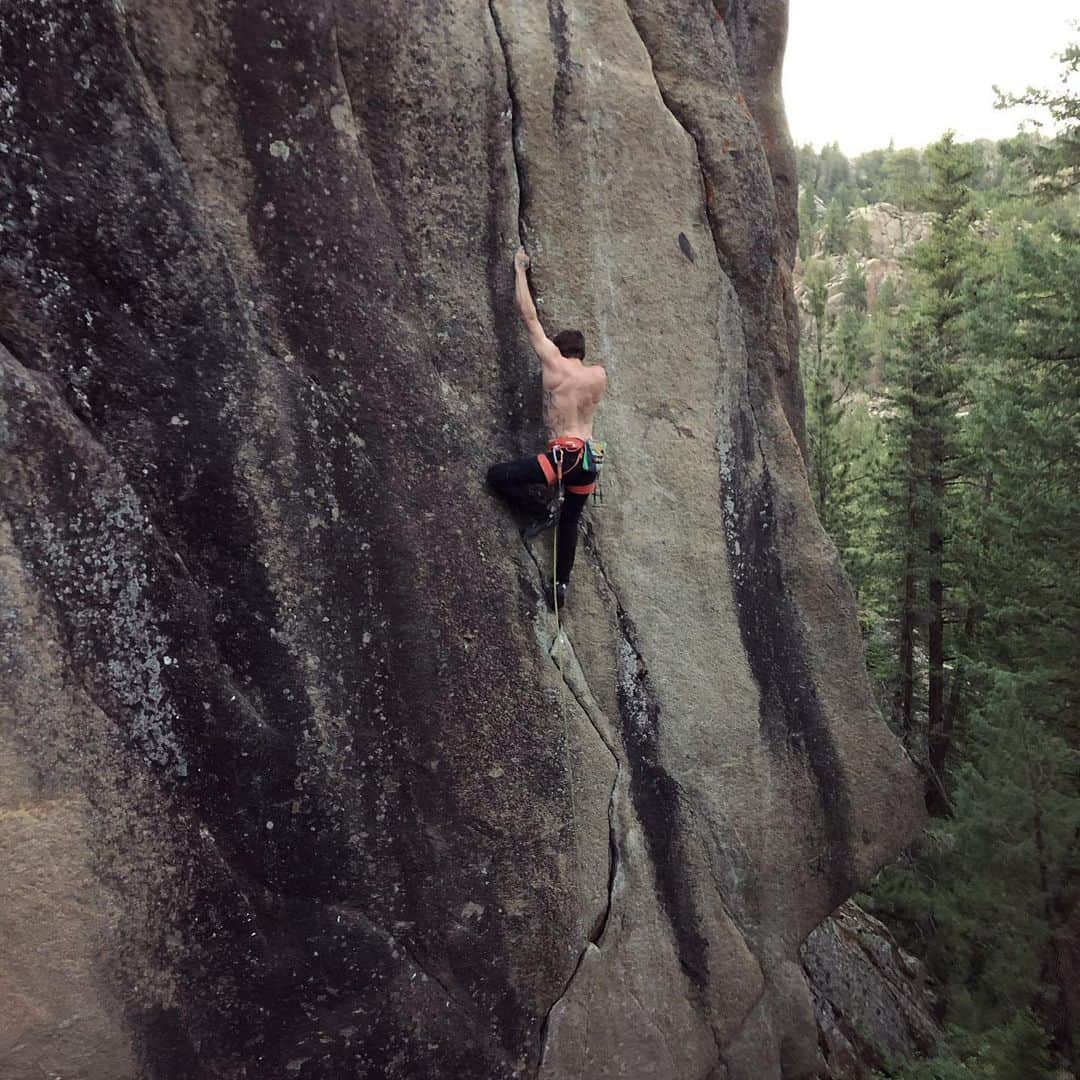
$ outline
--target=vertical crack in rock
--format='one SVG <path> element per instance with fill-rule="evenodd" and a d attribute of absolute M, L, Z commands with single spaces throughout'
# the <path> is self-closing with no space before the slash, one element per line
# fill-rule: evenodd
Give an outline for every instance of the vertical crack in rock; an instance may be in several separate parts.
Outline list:
<path fill-rule="evenodd" d="M 622 763 L 607 734 L 594 715 L 594 711 L 606 720 L 588 683 L 587 677 L 569 638 L 560 629 L 561 643 L 568 649 L 573 666 L 571 675 L 568 679 L 565 664 L 557 664 L 562 680 L 611 755 L 616 770 L 608 800 L 609 860 L 606 901 L 604 910 L 589 934 L 588 941 L 598 946 L 607 927 L 612 907 L 615 881 L 620 862 L 620 850 L 616 829 L 615 805 L 622 767 Z M 581 687 L 575 685 L 576 677 L 580 677 Z"/>
<path fill-rule="evenodd" d="M 609 725 L 603 711 L 589 685 L 588 679 L 569 638 L 559 625 L 559 636 L 555 638 L 549 653 L 549 657 L 558 670 L 563 683 L 586 716 L 597 735 L 611 756 L 616 768 L 616 773 L 609 796 L 608 809 L 609 831 L 609 859 L 608 892 L 605 910 L 595 930 L 590 932 L 589 941 L 598 944 L 606 928 L 611 910 L 614 885 L 620 855 L 615 826 L 614 807 L 622 765 L 617 749 L 604 727 Z M 575 686 L 572 680 L 567 678 L 567 668 L 556 660 L 554 653 L 556 644 L 563 644 L 569 651 L 573 664 L 574 674 L 580 676 L 581 686 Z M 543 590 L 543 574 L 538 561 L 528 544 L 523 541 L 523 545 L 536 569 Z M 597 721 L 596 714 L 605 720 L 604 726 Z"/>
<path fill-rule="evenodd" d="M 754 402 L 750 368 L 752 357 L 747 355 L 746 394 L 750 417 L 740 413 L 739 462 L 735 467 L 722 447 L 722 477 L 732 491 L 733 508 L 722 502 L 740 630 L 749 663 L 760 692 L 759 718 L 764 737 L 774 753 L 794 752 L 806 760 L 822 807 L 826 848 L 823 856 L 829 899 L 834 906 L 848 897 L 856 882 L 851 841 L 851 806 L 842 766 L 824 716 L 792 596 L 784 580 L 782 561 L 777 541 L 775 491 Z M 666 95 L 652 63 L 652 54 L 639 26 L 630 0 L 626 0 L 627 13 L 648 57 L 657 91 L 671 117 L 690 137 L 702 181 L 703 203 L 721 270 L 727 275 L 742 304 L 739 279 L 725 254 L 707 195 L 707 177 L 698 136 Z M 748 464 L 756 449 L 763 475 L 757 483 L 750 481 Z"/>
<path fill-rule="evenodd" d="M 542 1065 L 547 1043 L 547 1035 L 553 1010 L 566 996 L 579 972 L 590 947 L 599 947 L 608 926 L 613 907 L 615 884 L 621 861 L 621 850 L 617 827 L 616 804 L 622 772 L 622 762 L 609 734 L 605 715 L 589 685 L 587 677 L 568 637 L 559 625 L 557 635 L 548 654 L 559 672 L 562 681 L 586 717 L 612 758 L 616 769 L 608 799 L 609 864 L 605 907 L 595 927 L 590 929 L 585 948 L 581 951 L 574 969 L 562 990 L 546 1012 L 540 1031 L 540 1064 Z M 567 648 L 572 664 L 570 678 L 565 664 L 557 661 L 553 651 L 557 645 Z M 523 546 L 537 570 L 542 592 L 543 574 L 538 560 L 529 545 L 523 541 Z M 605 721 L 602 725 L 598 717 Z"/>
<path fill-rule="evenodd" d="M 623 743 L 630 768 L 630 793 L 636 814 L 642 826 L 653 869 L 659 902 L 672 928 L 678 959 L 695 990 L 703 995 L 709 983 L 708 941 L 702 930 L 691 883 L 687 879 L 680 851 L 683 823 L 679 785 L 662 765 L 659 743 L 661 709 L 649 672 L 637 643 L 636 629 L 607 573 L 592 528 L 586 530 L 587 547 L 616 606 L 616 624 L 621 638 L 620 672 L 617 689 Z"/>
<path fill-rule="evenodd" d="M 488 10 L 497 39 L 502 53 L 506 75 L 507 93 L 511 115 L 511 144 L 518 194 L 518 212 L 517 216 L 519 240 L 526 247 L 527 195 L 524 179 L 524 170 L 520 155 L 520 113 L 515 93 L 513 72 L 509 49 L 496 8 L 496 0 L 488 0 Z"/>
<path fill-rule="evenodd" d="M 520 140 L 521 119 L 514 86 L 509 44 L 505 38 L 494 0 L 488 0 L 487 11 L 501 58 L 506 88 L 507 107 L 500 115 L 500 122 L 510 117 L 510 147 L 517 198 L 516 225 L 518 243 L 527 249 L 527 192 Z M 496 338 L 500 356 L 508 358 L 516 357 L 517 347 L 514 333 L 508 324 L 512 320 L 513 301 L 507 297 L 502 284 L 503 265 L 501 255 L 502 240 L 500 191 L 494 189 L 490 202 L 488 232 L 493 241 L 489 246 L 487 269 L 488 290 L 491 301 Z M 514 363 L 511 372 L 506 372 L 506 363 L 500 365 L 502 394 L 512 434 L 520 438 L 526 421 L 525 411 L 521 406 L 520 378 L 524 368 Z M 501 165 L 496 165 L 494 146 L 503 140 L 502 123 L 497 123 L 489 142 L 489 165 L 492 176 L 501 174 Z"/>
<path fill-rule="evenodd" d="M 556 663 L 561 679 L 612 757 L 616 770 L 608 800 L 609 860 L 606 905 L 596 927 L 591 928 L 586 945 L 564 987 L 545 1014 L 540 1031 L 540 1060 L 542 1064 L 552 1012 L 565 997 L 579 972 L 589 948 L 598 946 L 609 924 L 620 857 L 620 848 L 616 825 L 616 801 L 622 766 L 620 758 L 608 735 L 597 721 L 594 710 L 598 710 L 595 697 L 588 685 L 587 678 L 568 640 L 559 626 L 559 634 L 565 641 L 584 686 L 584 693 L 572 684 L 562 666 Z M 519 240 L 525 246 L 528 195 L 520 147 L 520 112 L 516 98 L 510 52 L 497 11 L 495 0 L 489 0 L 488 11 L 502 54 L 506 73 L 507 93 L 511 115 L 511 148 L 518 193 L 517 223 Z M 553 38 L 563 43 L 564 58 L 560 55 L 560 80 L 565 66 L 567 80 L 569 76 L 568 49 L 565 42 L 565 14 L 559 0 L 549 0 L 549 15 L 552 25 Z M 543 572 L 531 548 L 523 540 L 523 547 L 536 568 L 543 596 Z M 553 106 L 557 116 L 560 109 L 559 86 L 563 85 L 564 98 L 570 86 L 557 82 Z M 555 658 L 549 651 L 549 656 L 555 663 Z M 594 707 L 585 698 L 586 693 Z"/>
<path fill-rule="evenodd" d="M 562 990 L 546 1012 L 540 1028 L 540 1052 L 537 1067 L 537 1075 L 542 1074 L 547 1048 L 549 1031 L 551 1019 L 555 1009 L 566 997 L 580 972 L 590 948 L 596 947 L 590 942 L 580 954 L 573 970 Z"/>

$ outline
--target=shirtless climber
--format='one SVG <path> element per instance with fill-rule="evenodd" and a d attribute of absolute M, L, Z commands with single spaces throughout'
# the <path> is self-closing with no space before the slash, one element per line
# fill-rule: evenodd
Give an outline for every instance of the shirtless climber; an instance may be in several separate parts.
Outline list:
<path fill-rule="evenodd" d="M 496 464 L 487 471 L 488 483 L 514 507 L 539 517 L 523 531 L 527 539 L 557 525 L 555 599 L 562 606 L 574 560 L 579 521 L 589 494 L 596 488 L 597 473 L 583 469 L 586 442 L 592 438 L 592 420 L 607 386 L 604 367 L 584 365 L 585 347 L 583 334 L 576 330 L 564 330 L 551 339 L 547 337 L 537 315 L 525 273 L 531 259 L 521 247 L 514 258 L 516 306 L 527 329 L 533 350 L 541 360 L 544 422 L 549 440 L 546 453 Z M 561 511 L 557 499 L 545 506 L 528 497 L 529 485 L 556 486 L 560 467 L 566 496 Z"/>

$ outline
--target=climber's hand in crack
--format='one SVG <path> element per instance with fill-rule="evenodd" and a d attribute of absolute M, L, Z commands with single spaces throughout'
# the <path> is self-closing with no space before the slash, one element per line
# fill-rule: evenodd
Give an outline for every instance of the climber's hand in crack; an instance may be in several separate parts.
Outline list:
<path fill-rule="evenodd" d="M 530 258 L 523 247 L 520 247 L 514 257 L 515 275 L 515 301 L 517 309 L 529 335 L 530 343 L 535 353 L 541 361 L 545 371 L 553 374 L 558 370 L 563 358 L 555 343 L 548 338 L 539 319 L 526 274 L 526 270 L 531 264 Z"/>

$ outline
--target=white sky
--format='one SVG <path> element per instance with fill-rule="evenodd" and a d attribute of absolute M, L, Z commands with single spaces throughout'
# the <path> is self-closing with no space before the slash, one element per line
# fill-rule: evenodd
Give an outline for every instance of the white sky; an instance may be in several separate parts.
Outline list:
<path fill-rule="evenodd" d="M 1029 85 L 1056 88 L 1061 64 L 1053 57 L 1080 35 L 1069 23 L 1080 17 L 1079 0 L 1023 0 L 1017 4 L 993 0 L 908 0 L 899 4 L 870 0 L 790 0 L 790 26 L 784 70 L 784 97 L 795 144 L 837 142 L 848 156 L 888 145 L 891 136 L 898 147 L 927 145 L 952 127 L 962 140 L 1003 137 L 1014 133 L 1025 115 L 1022 109 L 994 111 L 994 83 L 1006 91 L 1021 92 Z"/>

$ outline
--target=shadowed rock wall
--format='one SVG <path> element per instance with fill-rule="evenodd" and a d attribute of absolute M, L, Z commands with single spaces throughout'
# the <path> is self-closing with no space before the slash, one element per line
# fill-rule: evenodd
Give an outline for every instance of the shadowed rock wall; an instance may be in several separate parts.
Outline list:
<path fill-rule="evenodd" d="M 792 286 L 795 176 L 778 87 L 786 18 L 782 0 L 554 0 L 433 3 L 6 0 L 0 5 L 3 232 L 0 236 L 0 1055 L 4 1076 L 156 1077 L 781 1077 L 819 1069 L 813 1002 L 797 957 L 801 941 L 919 822 L 909 764 L 872 710 L 849 589 L 811 509 L 799 448 L 801 413 Z M 598 427 L 611 446 L 603 509 L 592 509 L 557 665 L 539 584 L 551 550 L 523 547 L 511 518 L 481 486 L 488 461 L 533 450 L 541 421 L 537 366 L 514 322 L 510 257 L 521 238 L 529 244 L 544 325 L 580 325 L 611 382 Z"/>

